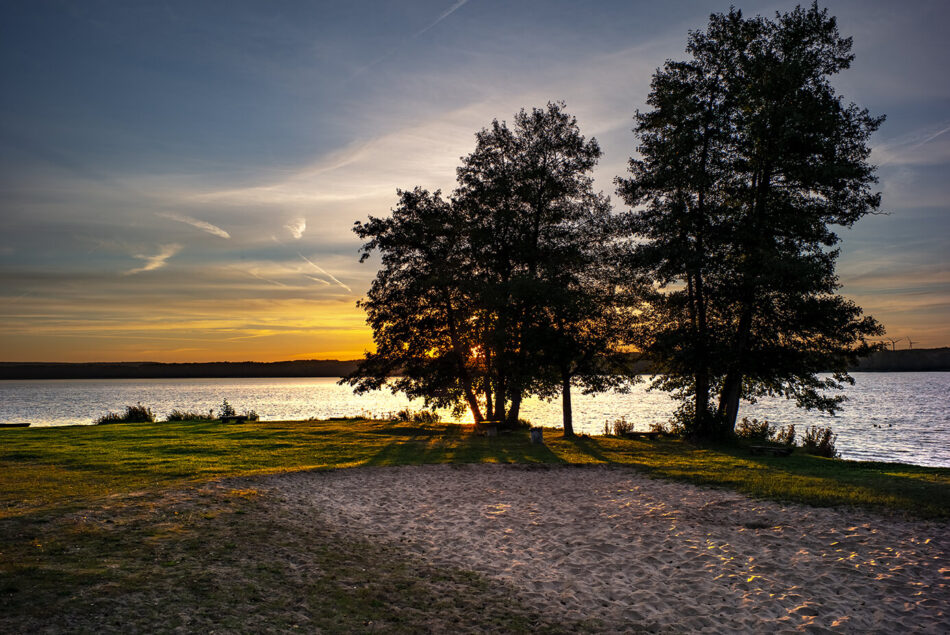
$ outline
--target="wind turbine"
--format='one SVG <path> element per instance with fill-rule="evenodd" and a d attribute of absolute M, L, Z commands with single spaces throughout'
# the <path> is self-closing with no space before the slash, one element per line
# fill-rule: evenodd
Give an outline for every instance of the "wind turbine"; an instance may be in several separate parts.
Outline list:
<path fill-rule="evenodd" d="M 910 339 L 910 337 L 905 338 L 907 339 L 909 347 L 909 349 L 913 349 L 913 344 L 916 343 L 917 343 Z"/>
<path fill-rule="evenodd" d="M 887 340 L 891 343 L 891 349 L 892 351 L 896 350 L 896 343 L 901 341 L 905 338 L 896 338 L 898 339 L 890 338 L 884 338 Z"/>

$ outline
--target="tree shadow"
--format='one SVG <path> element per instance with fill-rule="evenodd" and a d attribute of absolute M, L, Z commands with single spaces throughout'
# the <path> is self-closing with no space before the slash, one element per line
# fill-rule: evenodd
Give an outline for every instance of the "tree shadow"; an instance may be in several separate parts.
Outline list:
<path fill-rule="evenodd" d="M 468 426 L 449 425 L 414 428 L 399 428 L 400 433 L 409 432 L 409 434 L 386 444 L 363 464 L 371 466 L 416 465 L 454 462 L 459 463 L 564 463 L 561 459 L 544 444 L 530 444 L 527 432 L 517 431 L 497 437 L 486 437 L 475 434 Z"/>

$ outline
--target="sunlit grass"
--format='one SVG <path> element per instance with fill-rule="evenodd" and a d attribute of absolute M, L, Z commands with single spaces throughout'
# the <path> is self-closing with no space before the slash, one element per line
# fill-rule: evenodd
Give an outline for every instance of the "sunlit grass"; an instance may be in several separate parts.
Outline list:
<path fill-rule="evenodd" d="M 226 477 L 302 470 L 443 463 L 500 463 L 607 464 L 633 467 L 657 477 L 731 489 L 758 497 L 820 505 L 847 505 L 904 512 L 926 517 L 950 517 L 950 469 L 832 460 L 797 453 L 789 457 L 752 457 L 739 447 L 698 448 L 675 440 L 642 441 L 605 437 L 562 438 L 556 430 L 546 430 L 546 445 L 532 445 L 525 430 L 493 438 L 474 435 L 466 426 L 446 424 L 427 425 L 366 420 L 265 422 L 231 425 L 209 422 L 147 423 L 8 430 L 0 431 L 0 517 L 86 502 L 116 493 L 157 489 Z"/>

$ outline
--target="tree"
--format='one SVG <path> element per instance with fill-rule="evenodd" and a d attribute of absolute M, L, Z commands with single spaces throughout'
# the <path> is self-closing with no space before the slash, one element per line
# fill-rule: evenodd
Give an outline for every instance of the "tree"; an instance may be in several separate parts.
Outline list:
<path fill-rule="evenodd" d="M 458 167 L 458 187 L 449 202 L 419 189 L 404 193 L 391 218 L 358 223 L 355 230 L 364 240 L 363 259 L 376 249 L 383 254 L 383 266 L 362 306 L 367 310 L 377 348 L 346 381 L 365 391 L 386 384 L 438 406 L 467 404 L 477 422 L 483 419 L 515 423 L 525 394 L 552 395 L 559 389 L 564 392 L 566 433 L 571 434 L 570 386 L 573 381 L 588 389 L 620 381 L 597 378 L 610 356 L 594 354 L 612 350 L 626 315 L 618 301 L 625 296 L 611 288 L 599 274 L 611 271 L 608 250 L 615 227 L 608 198 L 594 192 L 590 173 L 602 153 L 595 139 L 586 140 L 562 103 L 550 103 L 545 107 L 517 113 L 512 126 L 496 121 L 476 134 L 476 149 Z"/>
<path fill-rule="evenodd" d="M 479 345 L 472 319 L 475 314 L 464 220 L 450 201 L 445 201 L 437 190 L 433 195 L 421 188 L 398 192 L 399 204 L 388 219 L 370 217 L 367 223 L 357 222 L 353 231 L 367 241 L 362 248 L 361 262 L 378 250 L 382 255 L 382 266 L 365 299 L 357 303 L 367 311 L 367 321 L 372 328 L 376 351 L 366 354 L 356 370 L 341 382 L 354 385 L 357 394 L 387 386 L 412 398 L 422 398 L 427 406 L 455 407 L 465 403 L 470 409 L 477 424 L 484 418 L 476 394 L 478 382 L 472 352 Z"/>
<path fill-rule="evenodd" d="M 831 226 L 849 226 L 879 206 L 880 196 L 869 191 L 876 180 L 866 140 L 884 120 L 837 97 L 828 79 L 851 63 L 851 39 L 839 37 L 835 19 L 814 4 L 806 10 L 799 7 L 772 20 L 743 17 L 740 11 L 712 15 L 706 30 L 691 32 L 687 49 L 693 58 L 685 62 L 669 62 L 655 74 L 648 102 L 654 110 L 636 115 L 641 158 L 630 160 L 630 179 L 618 179 L 619 193 L 636 210 L 628 222 L 633 235 L 646 241 L 635 250 L 635 271 L 655 277 L 660 291 L 653 305 L 655 332 L 650 349 L 663 367 L 657 385 L 674 391 L 683 401 L 681 412 L 692 435 L 707 438 L 732 433 L 741 399 L 776 393 L 797 400 L 799 406 L 834 412 L 843 398 L 822 394 L 852 381 L 845 371 L 868 347 L 863 337 L 882 333 L 880 325 L 836 292 L 839 286 L 834 271 L 839 238 Z M 710 401 L 718 390 L 720 400 L 714 413 Z M 820 371 L 831 371 L 831 379 L 818 378 Z"/>

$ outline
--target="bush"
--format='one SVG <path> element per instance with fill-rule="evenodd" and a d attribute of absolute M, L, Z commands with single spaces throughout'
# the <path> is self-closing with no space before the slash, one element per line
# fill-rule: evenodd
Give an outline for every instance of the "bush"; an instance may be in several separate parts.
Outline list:
<path fill-rule="evenodd" d="M 794 424 L 790 424 L 787 426 L 783 426 L 776 431 L 774 435 L 774 441 L 785 445 L 795 447 L 795 428 Z"/>
<path fill-rule="evenodd" d="M 736 427 L 735 434 L 738 438 L 751 441 L 766 442 L 771 440 L 774 436 L 776 432 L 775 428 L 769 424 L 767 420 L 760 422 L 754 418 L 751 421 L 745 416 Z"/>
<path fill-rule="evenodd" d="M 194 411 L 185 411 L 174 409 L 168 415 L 166 420 L 170 422 L 187 421 L 209 421 L 214 419 L 212 411 L 205 413 Z"/>
<path fill-rule="evenodd" d="M 626 420 L 622 415 L 619 419 L 615 419 L 613 422 L 605 421 L 604 426 L 604 436 L 622 436 L 629 432 L 633 431 L 633 423 Z"/>
<path fill-rule="evenodd" d="M 227 417 L 232 417 L 236 416 L 236 412 L 234 408 L 230 405 L 227 399 L 225 398 L 219 410 L 218 417 L 220 419 Z"/>
<path fill-rule="evenodd" d="M 439 423 L 441 419 L 440 415 L 435 412 L 427 410 L 413 411 L 409 408 L 404 408 L 393 415 L 392 420 L 396 422 L 409 422 L 421 424 L 430 424 Z"/>
<path fill-rule="evenodd" d="M 147 422 L 154 422 L 155 419 L 151 409 L 139 403 L 134 406 L 126 406 L 125 413 L 121 415 L 111 411 L 95 420 L 95 425 L 118 423 Z"/>
<path fill-rule="evenodd" d="M 247 419 L 249 421 L 259 421 L 259 415 L 253 410 L 244 410 L 243 414 Z"/>
<path fill-rule="evenodd" d="M 839 455 L 835 446 L 837 435 L 833 433 L 831 428 L 821 428 L 814 426 L 806 430 L 803 436 L 802 448 L 809 454 L 830 458 L 837 458 Z"/>

